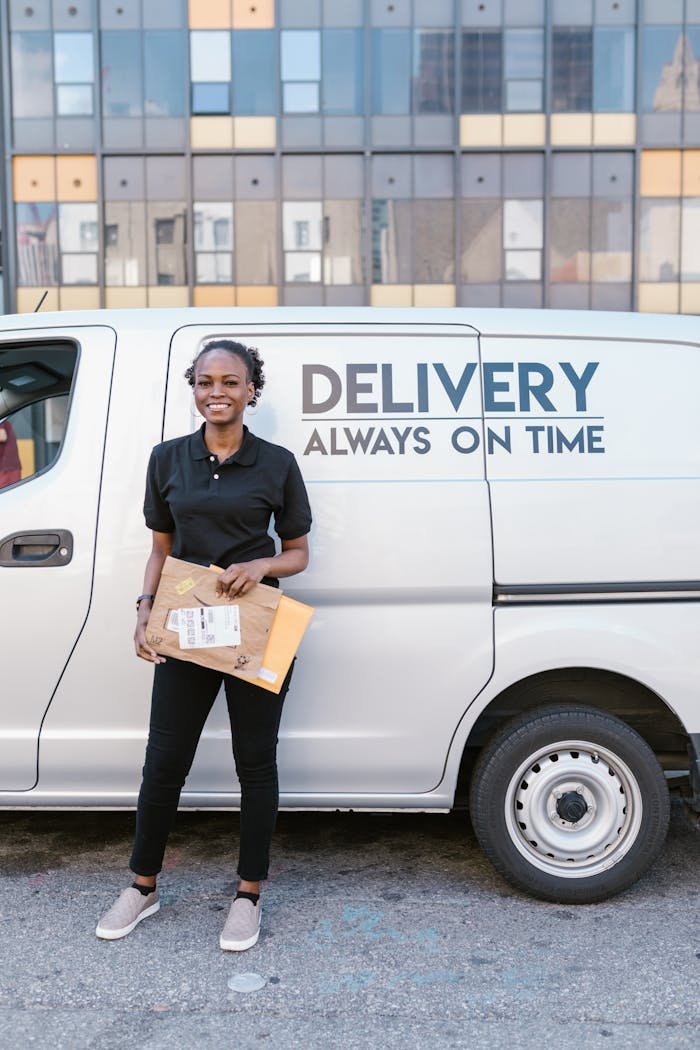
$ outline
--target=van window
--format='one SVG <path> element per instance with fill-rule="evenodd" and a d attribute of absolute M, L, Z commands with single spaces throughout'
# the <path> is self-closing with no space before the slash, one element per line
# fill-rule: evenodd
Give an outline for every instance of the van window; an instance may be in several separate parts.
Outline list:
<path fill-rule="evenodd" d="M 76 369 L 77 348 L 71 343 L 5 345 L 0 348 L 0 491 L 49 468 L 58 456 L 66 430 L 69 400 Z"/>

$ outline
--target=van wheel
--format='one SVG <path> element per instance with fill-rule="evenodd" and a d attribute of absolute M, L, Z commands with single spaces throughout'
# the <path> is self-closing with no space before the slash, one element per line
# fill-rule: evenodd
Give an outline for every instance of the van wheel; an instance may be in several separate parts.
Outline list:
<path fill-rule="evenodd" d="M 472 778 L 470 805 L 473 827 L 482 848 L 500 874 L 519 889 L 543 899 L 568 903 L 588 903 L 605 899 L 632 885 L 653 862 L 664 843 L 669 821 L 670 799 L 664 776 L 652 750 L 636 732 L 616 717 L 582 705 L 542 707 L 513 719 L 496 734 L 481 753 Z"/>

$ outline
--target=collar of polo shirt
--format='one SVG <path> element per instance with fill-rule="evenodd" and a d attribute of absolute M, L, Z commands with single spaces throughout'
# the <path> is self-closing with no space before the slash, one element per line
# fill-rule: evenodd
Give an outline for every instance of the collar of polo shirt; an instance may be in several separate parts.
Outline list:
<path fill-rule="evenodd" d="M 238 465 L 245 466 L 253 466 L 257 460 L 258 446 L 258 440 L 244 424 L 243 430 L 244 434 L 242 444 L 236 453 L 223 462 L 225 463 L 234 462 Z M 196 460 L 209 459 L 212 455 L 204 440 L 205 424 L 190 436 L 190 451 L 192 458 Z"/>

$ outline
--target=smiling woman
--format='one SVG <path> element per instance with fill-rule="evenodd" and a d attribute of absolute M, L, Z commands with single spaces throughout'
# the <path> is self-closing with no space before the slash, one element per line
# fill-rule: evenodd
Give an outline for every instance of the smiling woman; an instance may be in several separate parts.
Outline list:
<path fill-rule="evenodd" d="M 259 352 L 229 339 L 206 342 L 184 375 L 193 389 L 196 408 L 205 420 L 200 431 L 156 445 L 149 462 L 144 509 L 147 526 L 152 530 L 152 551 L 145 570 L 143 592 L 137 600 L 136 655 L 155 664 L 150 730 L 137 813 L 135 841 L 130 863 L 135 879 L 97 925 L 97 937 L 114 940 L 129 934 L 139 921 L 160 909 L 156 878 L 161 869 L 168 835 L 206 718 L 223 682 L 231 727 L 236 770 L 241 786 L 240 885 L 219 942 L 222 950 L 245 950 L 257 942 L 260 924 L 260 882 L 267 877 L 270 845 L 278 807 L 276 748 L 282 706 L 291 680 L 291 668 L 280 692 L 274 699 L 256 685 L 200 665 L 159 656 L 146 641 L 146 626 L 163 565 L 168 555 L 205 565 L 213 563 L 224 568 L 217 582 L 218 593 L 233 599 L 248 592 L 260 582 L 277 587 L 279 578 L 294 575 L 306 569 L 311 516 L 304 483 L 292 452 L 253 436 L 243 422 L 245 408 L 256 403 L 265 381 Z M 272 517 L 282 546 L 279 555 L 268 530 Z"/>

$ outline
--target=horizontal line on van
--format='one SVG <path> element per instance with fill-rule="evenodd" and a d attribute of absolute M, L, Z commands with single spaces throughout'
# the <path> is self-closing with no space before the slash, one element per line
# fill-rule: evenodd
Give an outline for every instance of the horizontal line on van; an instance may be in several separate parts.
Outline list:
<path fill-rule="evenodd" d="M 464 421 L 481 421 L 481 416 L 459 416 L 441 417 L 429 416 L 417 413 L 406 415 L 393 414 L 387 416 L 373 415 L 364 417 L 360 416 L 345 417 L 305 416 L 301 417 L 303 422 L 329 422 L 344 423 L 367 422 L 398 422 L 404 420 L 437 421 L 459 422 Z"/>
<path fill-rule="evenodd" d="M 580 415 L 566 416 L 557 414 L 545 415 L 529 415 L 514 413 L 497 414 L 492 414 L 489 410 L 485 410 L 484 418 L 488 420 L 500 419 L 509 420 L 538 420 L 544 422 L 554 422 L 562 420 L 587 421 L 590 420 L 604 420 L 606 416 Z"/>
<path fill-rule="evenodd" d="M 646 581 L 637 583 L 578 584 L 574 583 L 545 585 L 494 585 L 494 601 L 497 606 L 523 604 L 550 604 L 600 602 L 700 601 L 700 581 L 668 581 L 652 582 Z"/>
<path fill-rule="evenodd" d="M 482 476 L 472 478 L 421 478 L 387 479 L 366 478 L 352 479 L 314 479 L 304 478 L 305 484 L 332 484 L 336 485 L 351 484 L 376 484 L 380 485 L 401 484 L 443 484 L 448 483 L 453 484 L 476 483 L 483 485 L 486 481 Z"/>

